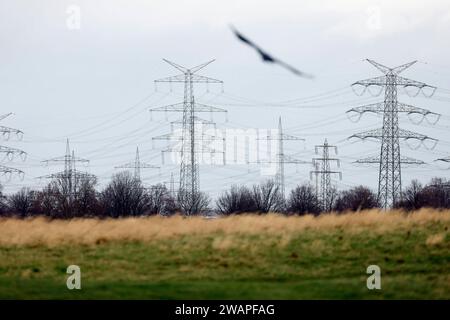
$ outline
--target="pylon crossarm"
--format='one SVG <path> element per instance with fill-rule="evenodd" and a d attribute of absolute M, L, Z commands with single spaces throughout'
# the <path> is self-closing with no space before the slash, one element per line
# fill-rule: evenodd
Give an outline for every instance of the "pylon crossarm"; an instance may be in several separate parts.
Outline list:
<path fill-rule="evenodd" d="M 264 138 L 260 138 L 257 140 L 280 140 L 280 138 L 283 140 L 290 140 L 301 141 L 305 141 L 305 139 L 303 138 L 297 137 L 292 135 L 286 134 L 282 133 L 284 134 L 278 135 L 266 135 L 268 136 Z"/>
<path fill-rule="evenodd" d="M 13 159 L 15 155 L 19 155 L 24 162 L 26 159 L 27 154 L 25 151 L 14 148 L 7 147 L 3 146 L 0 146 L 0 153 L 4 153 L 8 159 L 9 160 L 13 160 Z"/>
<path fill-rule="evenodd" d="M 222 112 L 227 113 L 227 110 L 220 108 L 207 105 L 203 104 L 195 103 L 195 112 Z"/>
<path fill-rule="evenodd" d="M 300 159 L 289 158 L 285 155 L 283 160 L 281 162 L 285 164 L 310 164 L 312 163 L 308 161 L 298 160 Z M 279 161 L 261 160 L 258 162 L 248 162 L 251 163 L 266 164 L 279 163 Z"/>
<path fill-rule="evenodd" d="M 23 132 L 20 130 L 4 126 L 0 126 L 0 132 L 5 133 L 16 133 L 14 134 L 19 135 L 22 134 L 23 136 Z"/>
<path fill-rule="evenodd" d="M 304 164 L 308 164 L 312 163 L 310 161 L 306 161 L 299 159 L 293 158 L 292 156 L 288 155 L 284 155 L 284 162 L 287 163 Z"/>
<path fill-rule="evenodd" d="M 183 112 L 185 108 L 185 104 L 183 103 L 179 103 L 175 104 L 169 105 L 149 109 L 150 112 Z M 202 104 L 195 103 L 195 112 L 222 112 L 226 113 L 228 111 L 227 110 Z"/>
<path fill-rule="evenodd" d="M 352 86 L 354 86 L 358 85 L 366 87 L 371 86 L 385 86 L 386 84 L 386 77 L 384 76 L 379 76 L 381 77 L 376 77 L 368 79 L 358 81 L 352 84 Z"/>
<path fill-rule="evenodd" d="M 70 156 L 63 156 L 59 157 L 56 157 L 54 158 L 41 161 L 42 163 L 46 163 L 47 164 L 51 162 L 64 162 L 68 160 L 72 161 L 85 163 L 89 163 L 89 160 L 76 157 Z"/>
<path fill-rule="evenodd" d="M 0 146 L 0 152 L 9 153 L 27 153 L 23 151 L 15 148 L 6 147 L 4 146 Z"/>
<path fill-rule="evenodd" d="M 213 84 L 216 83 L 221 84 L 224 82 L 222 81 L 214 78 L 198 75 L 194 74 L 193 76 L 192 74 L 192 82 L 197 83 L 209 83 Z"/>
<path fill-rule="evenodd" d="M 24 178 L 24 173 L 23 171 L 18 169 L 12 168 L 6 166 L 0 165 L 0 172 L 2 175 L 2 176 L 6 177 L 6 179 L 8 182 L 11 178 L 12 174 L 16 174 L 18 175 L 20 180 L 23 180 Z"/>
<path fill-rule="evenodd" d="M 402 156 L 400 160 L 400 161 L 402 164 L 413 165 L 422 165 L 427 164 L 424 161 L 408 157 L 404 156 Z"/>
<path fill-rule="evenodd" d="M 163 59 L 163 61 L 164 61 L 175 68 L 184 73 L 187 72 L 188 69 L 180 65 L 170 61 L 166 59 Z"/>
<path fill-rule="evenodd" d="M 178 136 L 171 133 L 170 133 L 162 135 L 153 137 L 152 136 L 152 140 L 180 140 L 183 138 L 180 136 Z"/>
<path fill-rule="evenodd" d="M 429 140 L 437 141 L 437 139 L 421 134 L 411 131 L 403 129 L 399 129 L 399 138 L 402 138 L 406 140 L 414 139 L 422 141 Z"/>
<path fill-rule="evenodd" d="M 130 162 L 132 163 L 129 163 L 114 167 L 116 169 L 133 169 L 137 167 L 141 168 L 160 168 L 159 166 L 151 165 L 152 164 L 140 163 L 142 162 L 137 163 L 137 166 L 135 162 Z"/>
<path fill-rule="evenodd" d="M 170 134 L 166 134 L 158 136 L 152 137 L 152 140 L 171 140 L 176 141 L 187 140 L 181 135 L 176 135 L 172 133 L 168 133 Z M 211 135 L 203 133 L 196 133 L 195 136 L 195 140 L 204 141 L 211 141 L 224 140 L 224 138 L 218 137 Z"/>
<path fill-rule="evenodd" d="M 210 120 L 203 119 L 197 116 L 194 116 L 194 122 L 197 123 L 211 125 L 215 126 L 215 122 Z M 173 124 L 183 124 L 183 120 L 181 119 L 176 120 L 169 123 Z"/>
<path fill-rule="evenodd" d="M 178 103 L 176 104 L 168 105 L 149 109 L 150 112 L 183 112 L 183 111 L 185 107 L 184 103 Z"/>
<path fill-rule="evenodd" d="M 286 134 L 282 134 L 281 137 L 284 140 L 292 140 L 301 141 L 305 141 L 305 139 L 303 138 L 297 137 L 292 135 Z"/>
<path fill-rule="evenodd" d="M 218 153 L 224 153 L 224 151 L 220 151 L 210 148 L 207 146 L 202 146 L 200 149 L 200 147 L 193 151 L 193 153 L 197 153 L 199 154 L 207 152 Z M 176 147 L 168 147 L 160 151 L 163 153 L 175 153 L 183 151 L 183 148 L 179 146 L 174 146 Z"/>
<path fill-rule="evenodd" d="M 417 60 L 410 62 L 399 66 L 392 69 L 392 70 L 395 74 L 399 74 L 417 62 Z"/>
<path fill-rule="evenodd" d="M 408 87 L 413 87 L 422 88 L 420 89 L 427 87 L 431 88 L 435 88 L 435 87 L 425 84 L 425 83 L 410 79 L 399 76 L 397 76 L 396 79 L 396 84 L 401 86 Z"/>
<path fill-rule="evenodd" d="M 199 65 L 190 69 L 191 74 L 192 73 L 195 73 L 204 68 L 208 65 L 214 62 L 216 60 L 214 59 L 212 60 L 211 60 L 205 63 Z"/>
<path fill-rule="evenodd" d="M 378 103 L 370 104 L 366 105 L 352 108 L 349 110 L 345 112 L 348 113 L 357 113 L 362 114 L 367 112 L 378 113 L 382 113 L 384 110 L 384 103 L 382 102 Z"/>
<path fill-rule="evenodd" d="M 0 172 L 5 173 L 23 173 L 23 171 L 18 169 L 9 167 L 2 165 L 0 165 Z"/>
<path fill-rule="evenodd" d="M 383 73 L 385 74 L 390 72 L 391 70 L 391 69 L 375 61 L 370 59 L 366 59 L 366 61 L 367 61 Z"/>
<path fill-rule="evenodd" d="M 402 103 L 399 103 L 397 104 L 398 108 L 398 112 L 408 113 L 409 114 L 415 113 L 423 115 L 427 115 L 432 114 L 441 116 L 440 115 L 440 114 L 433 112 L 430 111 L 426 109 L 421 108 L 406 104 Z"/>
<path fill-rule="evenodd" d="M 166 82 L 167 83 L 184 83 L 185 79 L 185 75 L 184 74 L 181 74 L 177 75 L 169 77 L 165 77 L 160 79 L 154 80 L 155 83 L 162 83 Z"/>
<path fill-rule="evenodd" d="M 372 156 L 370 157 L 369 157 L 357 160 L 353 163 L 360 164 L 369 164 L 380 163 L 380 158 L 377 156 Z"/>
<path fill-rule="evenodd" d="M 402 129 L 398 129 L 398 136 L 399 138 L 407 140 L 414 139 L 422 141 L 429 140 L 437 141 L 437 139 L 432 138 L 428 136 L 413 132 L 408 130 Z M 349 137 L 348 139 L 355 138 L 363 139 L 372 138 L 380 139 L 383 137 L 383 133 L 382 129 L 373 129 L 375 130 L 371 130 L 355 134 Z"/>
<path fill-rule="evenodd" d="M 372 156 L 370 157 L 369 157 L 357 160 L 353 163 L 360 164 L 379 164 L 380 162 L 380 157 L 378 156 Z M 421 165 L 426 164 L 424 161 L 419 160 L 404 156 L 403 155 L 400 159 L 400 163 L 405 164 Z"/>
<path fill-rule="evenodd" d="M 423 122 L 424 118 L 429 124 L 434 125 L 440 120 L 441 114 L 429 111 L 429 110 L 402 103 L 398 103 L 398 112 L 406 113 L 407 114 L 410 121 L 415 124 L 419 124 Z M 417 114 L 422 115 L 422 117 L 418 120 L 413 119 L 410 115 Z M 434 118 L 434 121 L 429 119 L 432 115 L 431 119 Z"/>
<path fill-rule="evenodd" d="M 41 179 L 43 178 L 48 179 L 52 179 L 59 178 L 66 179 L 70 177 L 75 178 L 95 178 L 95 175 L 90 174 L 88 173 L 82 172 L 75 170 L 71 170 L 70 172 L 66 172 L 64 171 L 48 175 L 42 176 L 37 177 L 37 179 Z"/>
<path fill-rule="evenodd" d="M 13 114 L 11 112 L 0 116 L 0 121 L 6 118 L 11 115 Z"/>

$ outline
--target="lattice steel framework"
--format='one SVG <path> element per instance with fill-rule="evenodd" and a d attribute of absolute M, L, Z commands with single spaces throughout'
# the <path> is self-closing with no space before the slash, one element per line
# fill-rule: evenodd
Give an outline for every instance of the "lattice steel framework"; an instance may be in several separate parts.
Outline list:
<path fill-rule="evenodd" d="M 285 198 L 285 164 L 303 164 L 310 163 L 305 161 L 294 158 L 284 153 L 284 142 L 289 140 L 294 141 L 305 141 L 305 139 L 291 135 L 283 133 L 281 117 L 279 117 L 278 126 L 278 130 L 276 136 L 269 135 L 266 139 L 269 140 L 277 140 L 277 151 L 275 165 L 276 165 L 275 182 L 281 195 L 284 200 Z M 266 163 L 273 163 L 273 161 L 263 161 Z"/>
<path fill-rule="evenodd" d="M 427 97 L 431 97 L 437 88 L 424 83 L 402 77 L 398 75 L 415 63 L 415 61 L 393 68 L 389 68 L 374 61 L 368 59 L 366 60 L 385 75 L 355 82 L 352 87 L 359 86 L 363 87 L 362 95 L 369 88 L 376 86 L 384 90 L 385 94 L 384 98 L 384 102 L 362 106 L 350 109 L 347 113 L 352 114 L 356 114 L 358 121 L 362 114 L 369 112 L 383 114 L 383 124 L 381 129 L 372 130 L 353 135 L 350 138 L 354 137 L 362 139 L 373 138 L 381 140 L 380 158 L 374 157 L 358 160 L 357 163 L 375 163 L 379 164 L 378 199 L 381 206 L 385 209 L 393 207 L 401 198 L 401 164 L 423 164 L 422 161 L 401 156 L 400 147 L 400 139 L 405 140 L 407 142 L 412 139 L 420 141 L 420 145 L 427 146 L 426 141 L 432 141 L 431 149 L 436 145 L 437 140 L 421 134 L 399 128 L 399 113 L 405 113 L 409 115 L 416 114 L 421 115 L 421 122 L 425 117 L 429 123 L 436 123 L 439 119 L 440 115 L 424 109 L 398 102 L 398 87 L 402 87 L 410 95 L 409 89 L 413 88 L 417 90 L 414 96 L 421 92 Z M 427 95 L 423 89 L 430 88 L 431 92 Z M 434 117 L 434 121 L 428 121 L 430 117 Z"/>
<path fill-rule="evenodd" d="M 22 161 L 26 161 L 27 154 L 25 151 L 18 149 L 5 146 L 0 146 L 0 153 L 4 155 L 2 161 L 5 160 L 10 161 L 15 160 L 16 156 L 20 157 Z M 5 176 L 8 181 L 10 180 L 12 175 L 17 174 L 22 181 L 24 177 L 24 171 L 14 168 L 8 166 L 0 165 L 0 173 Z M 0 132 L 4 140 L 9 140 L 12 133 L 19 140 L 21 140 L 23 136 L 23 132 L 20 130 L 4 126 L 0 126 Z M 0 121 L 13 114 L 11 113 L 0 116 Z"/>
<path fill-rule="evenodd" d="M 216 138 L 202 133 L 199 134 L 196 127 L 201 120 L 196 113 L 215 112 L 227 112 L 227 110 L 194 102 L 194 83 L 217 84 L 224 84 L 219 80 L 196 74 L 215 60 L 213 60 L 189 69 L 164 59 L 165 63 L 166 62 L 183 73 L 182 74 L 157 80 L 155 80 L 155 83 L 163 82 L 168 83 L 184 83 L 184 98 L 182 103 L 175 104 L 151 109 L 151 112 L 157 111 L 172 112 L 182 112 L 183 116 L 181 121 L 182 127 L 181 137 L 177 138 L 171 134 L 153 138 L 166 140 L 179 139 L 181 143 L 181 147 L 177 149 L 170 148 L 164 151 L 174 152 L 172 151 L 180 152 L 181 157 L 180 170 L 180 176 L 178 196 L 182 195 L 186 198 L 195 199 L 200 190 L 198 153 L 205 152 L 215 152 L 203 144 L 199 147 L 197 141 L 203 141 L 208 140 L 211 142 Z"/>
<path fill-rule="evenodd" d="M 312 164 L 316 169 L 310 172 L 310 178 L 312 179 L 313 173 L 316 177 L 316 189 L 317 197 L 320 203 L 321 209 L 325 212 L 331 211 L 332 207 L 333 190 L 331 183 L 331 174 L 338 174 L 340 179 L 342 179 L 342 173 L 339 171 L 331 171 L 331 162 L 336 162 L 338 167 L 340 167 L 340 163 L 339 159 L 335 158 L 330 158 L 330 149 L 334 150 L 335 154 L 337 154 L 337 147 L 329 144 L 325 138 L 324 145 L 315 145 L 315 150 L 316 154 L 319 154 L 319 150 L 322 149 L 322 156 L 319 158 L 313 158 Z"/>
<path fill-rule="evenodd" d="M 139 149 L 140 148 L 136 147 L 136 153 L 134 162 L 132 162 L 122 165 L 116 167 L 114 168 L 129 169 L 134 169 L 134 178 L 139 181 L 141 181 L 141 169 L 148 169 L 150 168 L 159 169 L 160 167 L 140 161 Z"/>
<path fill-rule="evenodd" d="M 60 172 L 55 173 L 39 177 L 37 178 L 55 179 L 59 179 L 64 194 L 67 198 L 68 203 L 71 204 L 73 200 L 77 198 L 78 194 L 78 190 L 80 185 L 83 180 L 91 179 L 95 179 L 95 176 L 86 172 L 83 172 L 76 169 L 76 163 L 89 163 L 89 160 L 84 159 L 76 157 L 74 151 L 70 151 L 69 139 L 66 140 L 66 152 L 64 156 L 63 156 L 41 161 L 47 165 L 51 163 L 64 163 L 64 170 Z"/>

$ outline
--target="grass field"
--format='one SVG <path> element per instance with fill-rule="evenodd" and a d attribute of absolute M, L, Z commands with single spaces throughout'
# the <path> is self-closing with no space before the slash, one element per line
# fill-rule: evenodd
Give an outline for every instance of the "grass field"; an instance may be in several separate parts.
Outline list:
<path fill-rule="evenodd" d="M 411 214 L 371 211 L 353 214 L 293 217 L 273 216 L 242 216 L 214 219 L 172 217 L 168 218 L 159 217 L 113 220 L 80 219 L 68 221 L 51 221 L 39 218 L 25 220 L 0 218 L 0 299 L 39 299 L 139 299 L 333 299 L 337 298 L 364 299 L 450 299 L 450 211 L 443 212 L 424 210 Z M 66 286 L 66 267 L 72 263 L 81 267 L 82 290 L 68 290 Z M 366 286 L 366 267 L 372 264 L 380 265 L 382 284 L 382 290 L 368 290 Z"/>

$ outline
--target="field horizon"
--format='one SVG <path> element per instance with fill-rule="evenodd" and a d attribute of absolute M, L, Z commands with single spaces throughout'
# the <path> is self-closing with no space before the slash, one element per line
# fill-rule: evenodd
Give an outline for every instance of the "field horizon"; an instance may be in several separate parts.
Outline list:
<path fill-rule="evenodd" d="M 50 220 L 42 217 L 25 219 L 0 218 L 0 298 L 5 299 L 450 299 L 450 210 L 423 209 L 415 212 L 369 210 L 354 213 L 295 216 L 283 216 L 278 214 L 258 215 L 240 215 L 208 219 L 200 217 L 164 217 L 156 216 L 139 218 Z M 366 286 L 367 275 L 366 270 L 369 265 L 377 265 L 381 268 L 382 290 L 369 290 Z M 82 290 L 68 290 L 66 286 L 68 265 L 77 265 L 81 268 Z"/>

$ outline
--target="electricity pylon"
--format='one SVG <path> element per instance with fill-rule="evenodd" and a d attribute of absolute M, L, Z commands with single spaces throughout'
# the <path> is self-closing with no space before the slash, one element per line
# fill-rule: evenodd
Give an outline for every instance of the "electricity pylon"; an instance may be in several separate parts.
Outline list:
<path fill-rule="evenodd" d="M 25 151 L 5 146 L 0 146 L 0 153 L 4 154 L 4 158 L 2 160 L 6 159 L 11 162 L 17 156 L 21 157 L 22 162 L 26 160 L 27 153 Z M 2 165 L 0 165 L 0 172 L 4 176 L 6 176 L 8 181 L 11 179 L 12 174 L 17 174 L 22 181 L 24 177 L 24 172 L 21 170 Z M 15 134 L 15 135 L 20 141 L 23 136 L 23 132 L 20 130 L 4 126 L 0 126 L 0 132 L 5 140 L 9 140 L 11 134 Z M 11 115 L 13 113 L 9 113 L 0 116 L 0 121 Z"/>
<path fill-rule="evenodd" d="M 278 127 L 278 131 L 276 136 L 267 136 L 266 140 L 277 140 L 277 147 L 276 162 L 275 160 L 276 167 L 275 182 L 281 195 L 284 200 L 285 198 L 285 171 L 284 173 L 285 164 L 304 164 L 309 163 L 298 159 L 295 159 L 288 155 L 284 154 L 284 146 L 283 141 L 288 140 L 305 141 L 305 139 L 291 135 L 283 133 L 281 117 L 279 117 Z M 263 161 L 266 163 L 273 163 L 273 161 Z"/>
<path fill-rule="evenodd" d="M 199 192 L 199 164 L 197 154 L 203 152 L 214 152 L 203 144 L 206 137 L 204 133 L 199 135 L 196 129 L 196 125 L 198 121 L 197 113 L 214 112 L 226 112 L 226 110 L 194 102 L 194 83 L 224 83 L 220 80 L 215 79 L 195 74 L 199 71 L 214 61 L 214 60 L 208 62 L 189 69 L 164 59 L 165 63 L 166 62 L 183 73 L 175 76 L 155 80 L 155 83 L 163 82 L 170 83 L 184 83 L 184 99 L 182 103 L 175 104 L 151 109 L 150 111 L 179 112 L 183 112 L 181 137 L 177 138 L 181 141 L 181 147 L 178 149 L 167 148 L 166 152 L 180 152 L 181 163 L 180 164 L 180 178 L 178 196 L 183 195 L 185 200 L 189 198 L 194 201 Z M 177 139 L 171 134 L 154 138 L 168 140 Z M 215 137 L 209 136 L 207 140 L 212 141 Z M 202 141 L 201 148 L 198 145 L 197 140 Z"/>
<path fill-rule="evenodd" d="M 114 168 L 134 169 L 134 177 L 137 181 L 141 181 L 141 169 L 152 168 L 158 169 L 161 167 L 141 162 L 140 159 L 139 153 L 139 149 L 137 146 L 136 151 L 136 153 L 134 162 L 132 162 L 119 166 L 118 166 Z"/>
<path fill-rule="evenodd" d="M 169 181 L 164 181 L 162 182 L 166 187 L 169 191 L 169 194 L 173 197 L 171 198 L 176 199 L 176 196 L 177 192 L 175 188 L 175 181 L 173 172 L 171 172 L 170 179 Z M 168 189 L 167 186 L 167 185 L 169 185 Z"/>
<path fill-rule="evenodd" d="M 315 145 L 315 153 L 319 155 L 319 149 L 322 149 L 322 156 L 319 158 L 313 158 L 312 164 L 316 169 L 310 172 L 310 178 L 312 179 L 313 173 L 316 177 L 316 187 L 317 197 L 320 201 L 321 209 L 325 212 L 331 211 L 332 207 L 332 203 L 333 191 L 331 184 L 331 174 L 339 174 L 339 178 L 342 179 L 342 173 L 339 171 L 331 171 L 331 162 L 336 162 L 338 167 L 340 167 L 340 163 L 339 159 L 335 158 L 330 158 L 330 149 L 334 150 L 335 154 L 337 154 L 337 147 L 329 144 L 325 138 L 324 145 Z M 320 183 L 319 180 L 319 175 L 320 177 Z"/>
<path fill-rule="evenodd" d="M 63 156 L 41 161 L 47 165 L 50 163 L 64 163 L 64 169 L 63 171 L 48 175 L 39 177 L 39 178 L 54 179 L 58 180 L 62 189 L 63 195 L 66 197 L 69 204 L 69 206 L 78 195 L 78 189 L 80 185 L 83 181 L 96 178 L 95 176 L 85 172 L 80 171 L 76 169 L 76 163 L 89 163 L 89 160 L 84 159 L 75 157 L 74 151 L 70 151 L 69 140 L 67 138 L 66 145 L 66 154 Z"/>
<path fill-rule="evenodd" d="M 379 157 L 371 157 L 364 159 L 358 160 L 357 163 L 379 163 L 378 201 L 384 209 L 392 208 L 397 202 L 401 200 L 401 164 L 423 164 L 424 162 L 406 157 L 401 157 L 399 140 L 401 139 L 407 142 L 412 139 L 418 140 L 420 144 L 426 146 L 425 141 L 431 140 L 435 143 L 431 148 L 436 145 L 437 140 L 421 134 L 399 128 L 399 124 L 398 113 L 405 113 L 409 115 L 414 114 L 418 114 L 425 118 L 430 115 L 438 115 L 425 109 L 424 109 L 398 102 L 397 97 L 398 87 L 403 87 L 409 95 L 408 89 L 416 88 L 417 92 L 414 97 L 421 91 L 425 96 L 430 97 L 434 94 L 436 87 L 430 86 L 424 83 L 402 77 L 398 75 L 415 63 L 415 61 L 393 68 L 389 68 L 374 61 L 368 59 L 366 60 L 384 74 L 381 76 L 355 82 L 352 86 L 364 86 L 363 94 L 369 87 L 378 86 L 385 91 L 384 102 L 377 103 L 358 107 L 350 109 L 348 113 L 356 113 L 360 116 L 365 113 L 370 112 L 383 114 L 383 123 L 382 128 L 368 131 L 353 135 L 350 138 L 354 137 L 362 139 L 373 138 L 381 140 L 381 149 Z M 431 93 L 427 96 L 423 90 L 425 88 L 431 88 Z M 438 116 L 434 124 L 440 117 Z"/>

